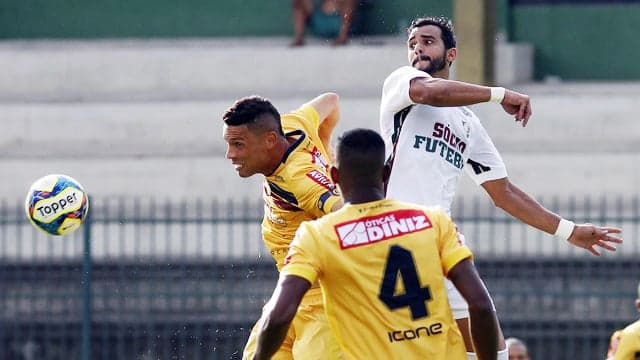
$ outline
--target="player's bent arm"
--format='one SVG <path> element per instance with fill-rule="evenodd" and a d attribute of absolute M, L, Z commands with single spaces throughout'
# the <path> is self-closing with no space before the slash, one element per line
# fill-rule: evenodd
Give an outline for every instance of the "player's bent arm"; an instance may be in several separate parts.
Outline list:
<path fill-rule="evenodd" d="M 529 195 L 523 191 L 514 184 L 510 182 L 508 178 L 503 178 L 484 182 L 482 186 L 492 199 L 495 205 L 521 221 L 540 230 L 544 231 L 550 234 L 556 234 L 561 221 L 561 217 L 545 208 Z M 567 240 L 574 245 L 585 249 L 596 255 L 600 254 L 595 246 L 612 251 L 616 250 L 615 246 L 609 243 L 622 243 L 620 239 L 609 234 L 620 233 L 620 229 L 612 227 L 599 227 L 592 224 L 577 224 L 567 235 Z"/>
<path fill-rule="evenodd" d="M 514 116 L 517 121 L 522 121 L 522 125 L 526 126 L 528 120 L 532 113 L 529 96 L 507 89 L 495 87 L 491 87 L 467 83 L 459 81 L 437 78 L 421 77 L 411 79 L 409 93 L 411 100 L 417 103 L 441 107 L 464 106 L 476 104 L 489 101 L 496 102 L 501 104 L 505 112 Z"/>
<path fill-rule="evenodd" d="M 452 80 L 437 78 L 418 77 L 411 80 L 410 84 L 409 93 L 411 100 L 417 103 L 422 104 L 445 107 L 471 105 L 489 101 L 491 95 L 491 91 L 490 87 L 478 85 Z"/>
<path fill-rule="evenodd" d="M 330 142 L 332 134 L 338 122 L 340 117 L 339 96 L 335 93 L 328 92 L 330 93 L 324 93 L 313 99 L 308 104 L 312 106 L 318 113 L 320 121 L 318 131 L 318 135 L 323 143 L 324 146 L 327 151 L 331 152 Z"/>
<path fill-rule="evenodd" d="M 269 302 L 269 309 L 265 314 L 262 327 L 259 332 L 257 340 L 256 352 L 253 359 L 255 360 L 270 359 L 273 354 L 275 354 L 283 342 L 291 322 L 303 297 L 312 284 L 307 280 L 301 277 L 293 275 L 285 275 L 278 284 Z"/>
<path fill-rule="evenodd" d="M 482 360 L 489 359 L 496 359 L 498 350 L 499 338 L 499 326 L 490 297 L 471 260 L 468 258 L 461 261 L 457 264 L 448 272 L 447 276 L 451 280 L 467 303 L 469 308 L 469 317 L 471 334 L 475 352 L 478 359 Z"/>

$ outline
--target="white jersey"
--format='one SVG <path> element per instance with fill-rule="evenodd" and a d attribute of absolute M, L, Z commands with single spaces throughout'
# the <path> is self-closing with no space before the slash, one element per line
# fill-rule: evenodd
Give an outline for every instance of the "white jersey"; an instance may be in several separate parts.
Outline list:
<path fill-rule="evenodd" d="M 390 162 L 392 169 L 387 189 L 387 197 L 398 200 L 411 202 L 429 206 L 438 205 L 449 215 L 458 180 L 464 168 L 478 186 L 486 181 L 507 177 L 506 169 L 502 159 L 487 133 L 474 113 L 468 107 L 440 107 L 418 104 L 412 101 L 409 95 L 410 80 L 420 77 L 430 77 L 429 74 L 409 66 L 404 66 L 391 73 L 384 82 L 380 111 L 380 124 L 381 134 L 385 142 L 387 158 Z"/>

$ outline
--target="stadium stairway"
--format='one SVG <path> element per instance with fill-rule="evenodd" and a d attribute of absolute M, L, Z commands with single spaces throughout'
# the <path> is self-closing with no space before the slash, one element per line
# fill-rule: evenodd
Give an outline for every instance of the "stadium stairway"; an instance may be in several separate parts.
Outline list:
<path fill-rule="evenodd" d="M 220 115 L 238 97 L 258 93 L 271 98 L 281 111 L 290 110 L 323 91 L 335 91 L 341 95 L 342 117 L 337 133 L 353 127 L 376 127 L 381 86 L 386 74 L 406 62 L 403 38 L 385 38 L 356 38 L 349 47 L 334 48 L 318 40 L 301 49 L 289 49 L 285 38 L 264 38 L 197 40 L 7 41 L 0 43 L 0 121 L 0 182 L 0 199 L 21 199 L 32 181 L 47 173 L 66 173 L 78 179 L 94 196 L 155 196 L 163 199 L 216 198 L 254 198 L 259 195 L 260 177 L 239 180 L 224 156 Z M 542 196 L 564 194 L 598 196 L 636 194 L 640 180 L 640 123 L 635 120 L 635 110 L 640 93 L 639 83 L 577 83 L 556 82 L 517 85 L 513 88 L 532 95 L 533 115 L 529 126 L 523 129 L 495 104 L 481 104 L 473 107 L 484 123 L 508 166 L 510 177 L 529 192 Z M 463 180 L 461 194 L 467 196 L 481 193 L 469 180 Z"/>

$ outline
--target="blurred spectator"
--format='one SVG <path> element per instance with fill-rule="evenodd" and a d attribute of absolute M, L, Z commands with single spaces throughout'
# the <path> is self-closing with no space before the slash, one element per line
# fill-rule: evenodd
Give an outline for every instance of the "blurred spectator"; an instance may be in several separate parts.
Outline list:
<path fill-rule="evenodd" d="M 505 340 L 508 350 L 509 360 L 530 360 L 530 358 L 526 344 L 521 340 L 517 338 L 511 337 Z"/>
<path fill-rule="evenodd" d="M 640 320 L 637 321 L 629 325 L 621 330 L 615 331 L 611 337 L 609 348 L 607 355 L 607 360 L 640 360 Z M 639 282 L 637 291 L 638 293 L 635 302 L 635 306 L 640 313 L 640 284 Z"/>
<path fill-rule="evenodd" d="M 354 14 L 359 0 L 292 0 L 294 33 L 294 39 L 290 46 L 301 46 L 305 44 L 305 31 L 307 27 L 316 36 L 328 38 L 334 38 L 333 45 L 346 45 L 350 32 Z"/>

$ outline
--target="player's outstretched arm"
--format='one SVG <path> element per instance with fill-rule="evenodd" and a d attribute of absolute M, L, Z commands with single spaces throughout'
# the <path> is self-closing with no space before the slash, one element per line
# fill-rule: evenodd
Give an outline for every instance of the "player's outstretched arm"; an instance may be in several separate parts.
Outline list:
<path fill-rule="evenodd" d="M 303 278 L 293 275 L 285 275 L 279 282 L 267 306 L 268 310 L 265 312 L 262 327 L 259 332 L 257 340 L 256 352 L 253 358 L 255 360 L 265 360 L 270 359 L 273 354 L 275 354 L 283 342 L 291 322 L 303 297 L 311 286 L 310 282 Z"/>
<path fill-rule="evenodd" d="M 467 258 L 454 266 L 447 275 L 456 287 L 468 304 L 469 308 L 469 316 L 471 335 L 477 359 L 483 360 L 488 359 L 496 359 L 497 357 L 499 338 L 499 329 L 498 320 L 495 314 L 490 297 L 471 260 Z"/>
<path fill-rule="evenodd" d="M 600 227 L 589 224 L 574 224 L 565 220 L 561 222 L 562 218 L 558 215 L 548 210 L 506 178 L 483 182 L 482 186 L 492 199 L 494 204 L 521 221 L 540 230 L 567 240 L 574 245 L 586 249 L 594 255 L 601 255 L 596 246 L 611 251 L 616 251 L 614 243 L 623 243 L 621 239 L 610 234 L 621 233 L 621 229 L 612 227 Z"/>
<path fill-rule="evenodd" d="M 340 116 L 339 96 L 335 93 L 327 92 L 329 93 L 324 93 L 315 98 L 308 103 L 310 105 L 318 112 L 320 122 L 318 130 L 318 135 L 324 146 L 331 156 L 331 160 L 333 163 L 333 152 L 331 146 L 331 136 L 339 120 Z"/>
<path fill-rule="evenodd" d="M 522 121 L 522 126 L 526 126 L 532 113 L 531 105 L 529 96 L 507 89 L 500 87 L 491 87 L 472 84 L 459 81 L 436 78 L 418 77 L 411 80 L 409 94 L 411 99 L 416 103 L 444 107 L 471 105 L 490 101 L 500 103 L 507 114 L 514 115 L 515 121 Z"/>

